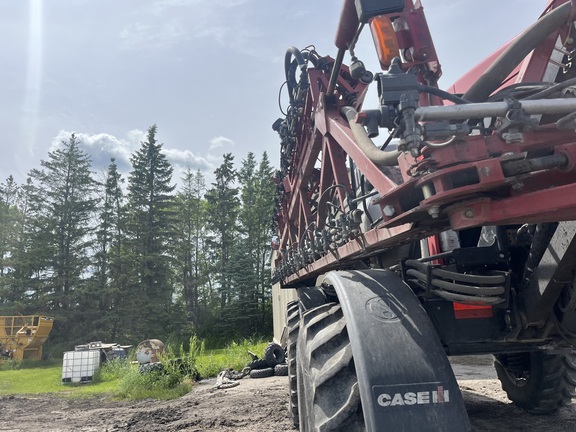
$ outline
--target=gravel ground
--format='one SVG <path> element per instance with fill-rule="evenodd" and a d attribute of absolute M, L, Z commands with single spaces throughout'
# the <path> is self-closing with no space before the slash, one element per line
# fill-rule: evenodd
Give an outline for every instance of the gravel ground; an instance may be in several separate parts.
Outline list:
<path fill-rule="evenodd" d="M 259 431 L 293 431 L 287 408 L 287 377 L 272 377 L 259 379 L 244 378 L 237 387 L 224 390 L 212 389 L 213 381 L 198 384 L 192 392 L 177 400 L 163 401 L 117 402 L 95 398 L 75 400 L 44 396 L 38 397 L 0 397 L 0 431 L 97 432 L 144 431 L 148 432 L 163 431 L 225 431 L 232 432 Z M 534 416 L 517 409 L 505 396 L 496 377 L 490 357 L 464 357 L 453 359 L 453 367 L 464 397 L 474 431 L 508 431 L 555 432 L 576 430 L 576 403 L 551 416 Z"/>

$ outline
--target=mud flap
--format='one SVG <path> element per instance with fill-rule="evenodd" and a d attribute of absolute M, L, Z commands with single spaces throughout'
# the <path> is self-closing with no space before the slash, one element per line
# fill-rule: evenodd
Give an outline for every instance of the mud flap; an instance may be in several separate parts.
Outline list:
<path fill-rule="evenodd" d="M 464 402 L 447 357 L 431 322 L 414 293 L 393 273 L 387 270 L 367 270 L 363 271 L 333 271 L 325 275 L 321 283 L 333 286 L 341 303 L 348 327 L 367 431 L 392 430 L 404 431 L 429 430 L 446 431 L 450 430 L 467 431 L 471 430 Z"/>

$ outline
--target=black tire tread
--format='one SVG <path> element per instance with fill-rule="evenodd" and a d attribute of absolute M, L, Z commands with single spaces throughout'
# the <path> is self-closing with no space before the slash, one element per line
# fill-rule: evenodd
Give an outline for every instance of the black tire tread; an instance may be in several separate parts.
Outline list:
<path fill-rule="evenodd" d="M 274 367 L 274 375 L 277 376 L 288 376 L 288 365 L 286 364 L 279 364 Z"/>
<path fill-rule="evenodd" d="M 294 301 L 287 304 L 287 314 L 286 323 L 288 332 L 287 345 L 287 358 L 290 396 L 289 405 L 289 410 L 292 417 L 294 426 L 298 429 L 299 425 L 298 401 L 297 382 L 296 355 L 296 349 L 300 323 L 299 301 Z"/>
<path fill-rule="evenodd" d="M 277 364 L 285 363 L 285 353 L 283 348 L 279 344 L 271 342 L 265 347 L 263 359 L 267 362 L 268 366 L 274 368 Z"/>
<path fill-rule="evenodd" d="M 560 408 L 571 404 L 572 398 L 576 397 L 576 355 L 552 354 L 541 352 L 502 355 L 496 356 L 495 368 L 503 389 L 511 401 L 519 407 L 532 414 L 550 414 L 555 412 Z M 517 386 L 509 376 L 504 363 L 513 356 L 529 356 L 530 366 L 530 374 L 527 379 L 527 383 L 522 387 Z"/>
<path fill-rule="evenodd" d="M 303 407 L 300 422 L 308 421 L 306 430 L 339 431 L 353 431 L 364 430 L 364 424 L 356 374 L 349 339 L 341 306 L 336 303 L 327 303 L 304 313 L 302 318 L 298 354 L 299 367 L 307 372 L 306 377 L 310 382 L 301 385 L 310 391 L 305 400 L 300 400 L 300 407 Z"/>
<path fill-rule="evenodd" d="M 250 362 L 247 366 L 248 367 L 253 370 L 259 370 L 269 368 L 269 366 L 266 360 L 264 359 L 258 359 Z"/>
<path fill-rule="evenodd" d="M 251 370 L 250 373 L 250 377 L 253 378 L 263 378 L 270 377 L 274 375 L 274 368 L 264 368 L 266 369 L 261 369 Z"/>

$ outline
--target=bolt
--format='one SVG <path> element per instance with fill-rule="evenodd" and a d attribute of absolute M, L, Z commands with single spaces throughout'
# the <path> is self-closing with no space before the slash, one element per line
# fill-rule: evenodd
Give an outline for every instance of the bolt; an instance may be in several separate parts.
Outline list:
<path fill-rule="evenodd" d="M 469 219 L 474 217 L 474 211 L 471 209 L 466 209 L 463 213 L 463 215 L 464 217 Z"/>
<path fill-rule="evenodd" d="M 430 184 L 426 184 L 422 186 L 422 190 L 424 198 L 427 199 L 433 196 L 434 194 L 432 188 Z"/>
<path fill-rule="evenodd" d="M 522 182 L 518 182 L 511 185 L 511 189 L 514 191 L 521 191 L 523 189 L 524 185 L 524 183 Z"/>
<path fill-rule="evenodd" d="M 385 207 L 384 205 L 383 211 L 384 215 L 388 217 L 392 217 L 395 213 L 396 212 L 394 207 L 391 205 L 386 205 Z"/>
<path fill-rule="evenodd" d="M 433 218 L 438 218 L 440 211 L 440 210 L 439 206 L 433 206 L 428 209 L 428 214 Z"/>

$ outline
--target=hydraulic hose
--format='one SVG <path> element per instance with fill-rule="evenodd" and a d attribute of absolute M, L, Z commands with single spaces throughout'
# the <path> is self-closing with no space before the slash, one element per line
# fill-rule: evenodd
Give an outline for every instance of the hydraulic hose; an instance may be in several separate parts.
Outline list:
<path fill-rule="evenodd" d="M 501 303 L 502 303 L 506 300 L 501 297 L 491 297 L 469 296 L 460 294 L 452 293 L 440 290 L 432 290 L 431 292 L 436 295 L 450 301 L 457 302 L 479 304 L 495 305 Z"/>
<path fill-rule="evenodd" d="M 437 96 L 443 99 L 448 100 L 456 104 L 466 104 L 471 102 L 461 98 L 455 95 L 435 87 L 423 85 L 418 85 L 417 90 Z"/>
<path fill-rule="evenodd" d="M 572 5 L 570 1 L 555 9 L 541 18 L 517 37 L 500 55 L 496 60 L 470 88 L 461 98 L 474 102 L 479 102 L 487 100 L 491 93 L 496 90 L 522 60 L 540 43 L 548 37 L 551 33 L 559 28 L 566 23 L 569 18 Z"/>
<path fill-rule="evenodd" d="M 354 108 L 346 106 L 341 109 L 341 114 L 345 116 L 348 122 L 356 143 L 358 146 L 364 153 L 374 164 L 384 166 L 395 166 L 399 165 L 397 160 L 400 154 L 398 151 L 386 152 L 379 149 L 368 136 L 368 135 L 363 125 L 356 122 L 357 111 Z"/>
<path fill-rule="evenodd" d="M 561 91 L 570 86 L 576 85 L 576 78 L 572 78 L 547 88 L 524 99 L 536 99 L 549 97 L 549 96 Z"/>
<path fill-rule="evenodd" d="M 294 71 L 291 70 L 292 57 L 294 57 L 298 65 L 301 69 L 305 68 L 306 62 L 300 50 L 296 47 L 290 46 L 287 50 L 285 56 L 285 69 L 286 81 L 291 105 L 294 105 L 294 85 L 296 81 L 295 77 L 291 76 Z"/>

